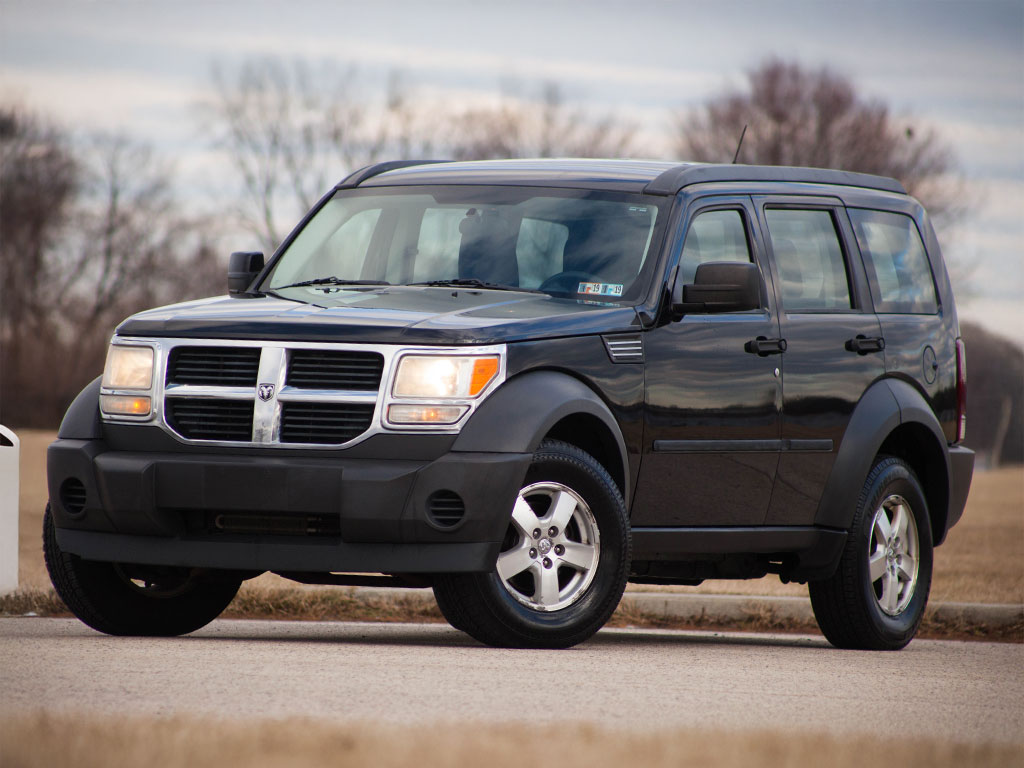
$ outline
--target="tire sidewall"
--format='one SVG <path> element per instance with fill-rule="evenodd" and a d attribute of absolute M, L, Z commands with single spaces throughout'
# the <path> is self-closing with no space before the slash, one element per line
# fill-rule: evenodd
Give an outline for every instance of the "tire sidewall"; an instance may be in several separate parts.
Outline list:
<path fill-rule="evenodd" d="M 856 555 L 857 579 L 870 628 L 875 635 L 885 643 L 904 644 L 915 634 L 921 622 L 929 595 L 933 565 L 933 549 L 931 528 L 927 505 L 920 484 L 906 465 L 896 459 L 878 464 L 878 469 L 869 480 L 859 511 L 854 543 Z M 895 617 L 884 612 L 878 603 L 871 580 L 868 560 L 874 513 L 887 497 L 894 494 L 902 496 L 910 506 L 918 535 L 918 574 L 914 593 L 906 608 Z"/>
<path fill-rule="evenodd" d="M 557 482 L 570 488 L 587 503 L 595 519 L 600 537 L 599 563 L 593 579 L 583 595 L 571 605 L 559 610 L 550 612 L 534 610 L 516 600 L 505 587 L 496 571 L 486 575 L 482 585 L 496 617 L 511 630 L 535 637 L 549 636 L 553 639 L 577 633 L 589 636 L 604 624 L 616 607 L 624 587 L 630 547 L 624 504 L 620 494 L 606 473 L 602 476 L 584 464 L 589 455 L 574 456 L 558 448 L 542 446 L 526 474 L 522 487 L 541 482 Z"/>

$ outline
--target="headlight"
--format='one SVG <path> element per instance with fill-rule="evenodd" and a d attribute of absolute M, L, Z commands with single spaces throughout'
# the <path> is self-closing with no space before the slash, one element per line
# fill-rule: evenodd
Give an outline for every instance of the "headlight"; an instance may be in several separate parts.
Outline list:
<path fill-rule="evenodd" d="M 114 345 L 109 347 L 101 387 L 109 389 L 151 389 L 153 376 L 153 348 L 145 346 Z"/>
<path fill-rule="evenodd" d="M 444 356 L 408 355 L 401 359 L 395 379 L 393 393 L 396 398 L 476 398 L 489 384 L 499 372 L 499 358 L 495 356 Z"/>
<path fill-rule="evenodd" d="M 410 352 L 400 358 L 395 372 L 384 424 L 404 428 L 439 428 L 454 427 L 476 406 L 495 381 L 503 374 L 502 358 L 500 354 L 435 354 Z"/>
<path fill-rule="evenodd" d="M 109 348 L 102 380 L 102 388 L 106 390 L 151 390 L 153 382 L 154 352 L 151 347 L 112 344 Z M 100 395 L 100 408 L 104 415 L 119 417 L 148 417 L 152 410 L 151 398 L 148 393 L 142 394 L 119 394 L 105 393 Z"/>

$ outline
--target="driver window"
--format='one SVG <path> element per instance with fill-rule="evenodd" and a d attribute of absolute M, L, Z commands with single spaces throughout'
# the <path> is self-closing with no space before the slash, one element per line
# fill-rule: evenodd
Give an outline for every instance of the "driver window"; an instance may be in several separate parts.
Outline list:
<path fill-rule="evenodd" d="M 716 210 L 698 214 L 691 222 L 686 238 L 680 263 L 681 277 L 684 284 L 693 284 L 697 267 L 701 264 L 709 262 L 739 262 L 748 263 L 752 262 L 743 217 L 739 210 Z"/>

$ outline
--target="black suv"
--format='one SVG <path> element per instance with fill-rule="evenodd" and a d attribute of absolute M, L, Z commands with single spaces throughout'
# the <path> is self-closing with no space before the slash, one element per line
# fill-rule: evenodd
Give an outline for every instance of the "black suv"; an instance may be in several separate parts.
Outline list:
<path fill-rule="evenodd" d="M 927 602 L 935 547 L 963 514 L 974 458 L 961 444 L 965 421 L 965 359 L 951 288 L 932 226 L 923 208 L 892 179 L 818 169 L 616 161 L 533 160 L 468 163 L 384 163 L 355 172 L 324 196 L 266 264 L 261 253 L 234 253 L 229 266 L 229 295 L 142 312 L 119 325 L 103 373 L 74 400 L 48 453 L 50 505 L 45 520 L 44 549 L 53 584 L 70 609 L 88 625 L 111 634 L 175 635 L 198 629 L 221 613 L 244 580 L 269 571 L 306 583 L 430 586 L 451 625 L 496 646 L 563 647 L 584 641 L 608 621 L 627 583 L 696 585 L 705 579 L 763 577 L 806 582 L 825 637 L 842 648 L 896 649 L 914 637 Z"/>

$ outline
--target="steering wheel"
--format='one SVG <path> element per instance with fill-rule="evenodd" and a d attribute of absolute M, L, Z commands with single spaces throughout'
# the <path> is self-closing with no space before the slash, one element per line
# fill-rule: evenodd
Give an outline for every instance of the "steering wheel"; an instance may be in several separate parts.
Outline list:
<path fill-rule="evenodd" d="M 580 282 L 602 282 L 598 276 L 581 271 L 565 271 L 555 274 L 544 280 L 539 287 L 539 291 L 578 294 L 578 286 Z"/>

